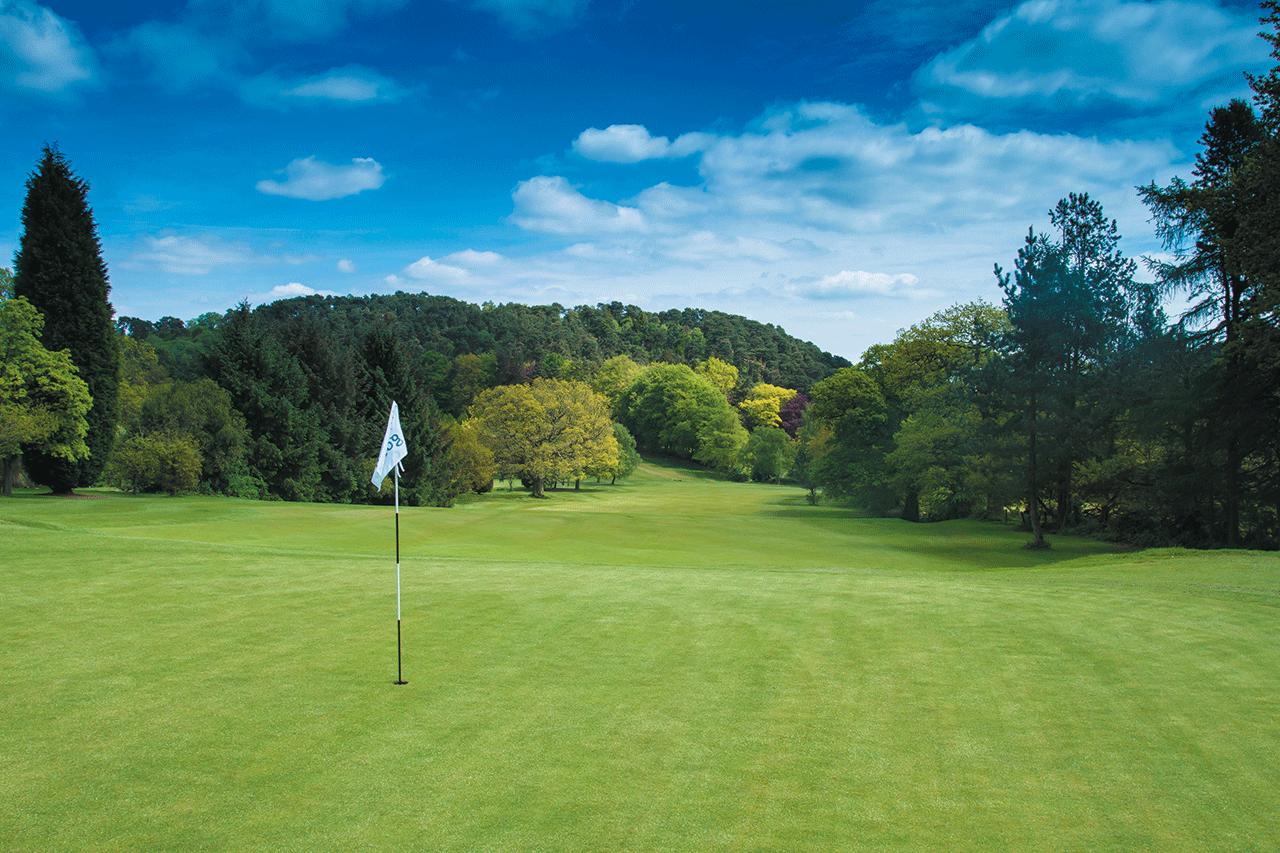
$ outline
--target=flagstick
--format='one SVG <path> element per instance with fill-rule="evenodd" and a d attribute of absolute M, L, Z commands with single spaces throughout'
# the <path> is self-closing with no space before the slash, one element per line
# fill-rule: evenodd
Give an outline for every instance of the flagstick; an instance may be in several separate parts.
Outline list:
<path fill-rule="evenodd" d="M 397 659 L 398 677 L 395 683 L 399 685 L 408 684 L 402 677 L 401 652 L 401 595 L 400 570 L 399 520 L 398 481 L 399 465 L 394 470 L 395 492 L 396 558 L 397 590 Z"/>

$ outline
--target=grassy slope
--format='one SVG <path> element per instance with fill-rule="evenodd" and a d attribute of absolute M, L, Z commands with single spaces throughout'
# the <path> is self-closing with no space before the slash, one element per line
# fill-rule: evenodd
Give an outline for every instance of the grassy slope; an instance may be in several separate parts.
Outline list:
<path fill-rule="evenodd" d="M 805 506 L 799 490 L 711 482 L 680 468 L 647 466 L 631 483 L 534 500 L 504 491 L 454 510 L 404 510 L 405 688 L 389 685 L 395 674 L 393 538 L 388 509 L 117 496 L 96 502 L 26 497 L 0 503 L 7 566 L 0 580 L 0 835 L 7 850 L 149 850 L 1267 850 L 1280 835 L 1280 558 L 1255 554 L 1113 553 L 1097 543 L 1059 539 L 1048 554 L 1020 550 L 1026 535 L 975 523 L 917 526 Z"/>

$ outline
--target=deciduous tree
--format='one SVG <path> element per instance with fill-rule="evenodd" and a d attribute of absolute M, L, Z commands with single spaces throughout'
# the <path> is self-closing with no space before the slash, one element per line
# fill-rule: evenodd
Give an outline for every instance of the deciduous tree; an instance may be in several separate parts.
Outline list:
<path fill-rule="evenodd" d="M 0 298 L 0 461 L 3 465 L 3 494 L 11 496 L 15 463 L 23 448 L 39 450 L 42 455 L 74 462 L 84 458 L 89 452 L 85 439 L 88 429 L 86 417 L 91 407 L 88 385 L 80 378 L 67 350 L 51 352 L 39 341 L 44 319 L 25 298 Z"/>
<path fill-rule="evenodd" d="M 589 470 L 605 470 L 617 464 L 618 447 L 605 399 L 583 383 L 536 378 L 529 384 L 502 386 L 481 392 L 469 411 L 482 441 L 493 452 L 494 464 L 500 476 L 520 476 L 531 481 L 534 497 L 544 497 L 544 483 L 549 479 L 575 479 Z"/>

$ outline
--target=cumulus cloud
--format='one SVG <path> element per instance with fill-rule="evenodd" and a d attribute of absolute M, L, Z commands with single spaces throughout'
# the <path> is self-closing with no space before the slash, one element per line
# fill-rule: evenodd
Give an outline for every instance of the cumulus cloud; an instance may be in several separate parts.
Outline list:
<path fill-rule="evenodd" d="M 456 279 L 466 276 L 466 271 L 458 267 L 441 263 L 428 256 L 424 256 L 404 269 L 404 273 L 412 278 L 419 280 Z"/>
<path fill-rule="evenodd" d="M 339 272 L 348 273 L 348 274 L 356 272 L 357 266 L 351 259 L 341 259 L 336 263 L 336 268 Z"/>
<path fill-rule="evenodd" d="M 714 139 L 711 135 L 702 133 L 687 133 L 679 136 L 673 144 L 665 136 L 653 137 L 643 125 L 611 125 L 604 129 L 590 128 L 582 132 L 572 145 L 573 151 L 588 159 L 606 162 L 633 163 L 648 159 L 685 157 L 702 149 Z"/>
<path fill-rule="evenodd" d="M 350 65 L 310 77 L 294 78 L 283 77 L 275 71 L 265 73 L 243 82 L 240 93 L 246 102 L 261 106 L 284 107 L 295 105 L 330 103 L 351 104 L 395 102 L 403 97 L 403 90 L 397 82 L 375 70 L 357 65 Z"/>
<path fill-rule="evenodd" d="M 1239 91 L 1243 86 L 1242 71 L 1257 71 L 1267 65 L 1266 44 L 1257 38 L 1256 11 L 1237 15 L 1209 4 L 1169 0 L 1138 2 L 1131 0 L 1028 0 L 989 24 L 979 36 L 940 54 L 916 72 L 912 83 L 926 113 L 950 115 L 980 111 L 994 102 L 1020 103 L 1057 109 L 1109 101 L 1143 109 L 1187 97 Z"/>
<path fill-rule="evenodd" d="M 511 221 L 528 230 L 560 234 L 636 232 L 649 231 L 649 226 L 640 210 L 586 197 L 571 186 L 564 177 L 539 176 L 519 183 L 513 194 L 515 206 Z"/>
<path fill-rule="evenodd" d="M 528 37 L 560 29 L 574 23 L 586 9 L 589 0 L 474 0 L 471 7 L 492 13 L 516 35 Z"/>
<path fill-rule="evenodd" d="M 284 170 L 287 180 L 282 183 L 274 180 L 262 180 L 255 187 L 262 193 L 316 201 L 337 199 L 367 190 L 380 188 L 386 180 L 381 165 L 371 158 L 354 158 L 349 165 L 333 165 L 310 157 L 293 160 Z"/>
<path fill-rule="evenodd" d="M 318 290 L 296 282 L 291 282 L 284 285 L 277 285 L 268 292 L 257 296 L 250 300 L 256 304 L 269 303 L 284 299 L 305 296 L 319 295 L 326 296 L 334 296 L 339 295 L 332 291 Z"/>
<path fill-rule="evenodd" d="M 792 238 L 808 239 L 803 229 L 849 234 L 946 233 L 978 222 L 1031 221 L 1071 191 L 1108 192 L 1157 179 L 1180 155 L 1168 141 L 1110 141 L 1028 131 L 994 133 L 970 124 L 913 131 L 904 123 L 882 125 L 855 105 L 807 102 L 769 112 L 740 133 L 700 139 L 699 187 L 681 187 L 662 182 L 618 203 L 585 197 L 562 177 L 535 177 L 517 186 L 512 220 L 526 229 L 565 235 L 675 234 L 703 230 L 756 236 L 779 242 Z"/>
<path fill-rule="evenodd" d="M 47 94 L 62 94 L 78 86 L 94 82 L 97 66 L 95 56 L 77 27 L 43 6 L 23 0 L 6 0 L 0 7 L 0 84 L 17 89 L 32 90 Z"/>

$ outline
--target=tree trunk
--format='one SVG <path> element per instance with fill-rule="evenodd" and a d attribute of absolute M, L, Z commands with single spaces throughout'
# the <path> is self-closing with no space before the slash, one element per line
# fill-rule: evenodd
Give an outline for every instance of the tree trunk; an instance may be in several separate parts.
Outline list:
<path fill-rule="evenodd" d="M 16 466 L 17 456 L 5 458 L 3 461 L 3 495 L 6 497 L 11 497 Z"/>
<path fill-rule="evenodd" d="M 903 518 L 908 521 L 915 522 L 920 522 L 918 491 L 914 489 L 910 489 L 904 498 Z"/>
<path fill-rule="evenodd" d="M 1068 526 L 1071 506 L 1071 462 L 1065 462 L 1060 470 L 1059 475 L 1057 502 L 1057 526 L 1060 533 L 1066 532 Z"/>
<path fill-rule="evenodd" d="M 1227 488 L 1226 503 L 1226 544 L 1228 548 L 1240 548 L 1240 475 L 1241 461 L 1238 441 L 1233 438 L 1229 443 L 1227 453 L 1227 470 L 1226 484 Z"/>
<path fill-rule="evenodd" d="M 574 489 L 576 491 L 580 491 L 580 478 L 576 478 L 574 482 L 575 482 Z"/>
<path fill-rule="evenodd" d="M 542 477 L 532 477 L 532 496 L 535 498 L 544 498 L 545 496 Z"/>
<path fill-rule="evenodd" d="M 1033 426 L 1029 433 L 1029 487 L 1028 508 L 1033 536 L 1033 540 L 1027 547 L 1034 550 L 1045 549 L 1050 546 L 1045 541 L 1040 523 L 1038 501 L 1038 487 L 1036 453 L 1035 406 L 1035 395 L 1032 394 L 1030 403 L 1031 417 Z"/>

